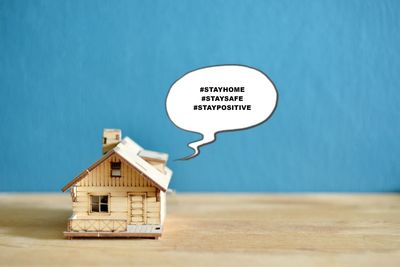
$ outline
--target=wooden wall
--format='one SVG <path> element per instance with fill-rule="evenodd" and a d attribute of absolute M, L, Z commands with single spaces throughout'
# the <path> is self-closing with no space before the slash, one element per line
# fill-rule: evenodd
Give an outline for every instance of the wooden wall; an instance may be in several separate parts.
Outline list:
<path fill-rule="evenodd" d="M 99 165 L 93 170 L 83 179 L 77 183 L 78 188 L 80 186 L 84 187 L 87 186 L 108 186 L 113 187 L 117 186 L 136 187 L 143 187 L 154 186 L 153 184 L 136 170 L 130 167 L 125 160 L 121 159 L 119 156 L 114 154 L 109 158 Z M 110 172 L 111 174 L 111 162 L 116 162 L 121 160 L 121 178 L 111 177 Z"/>
<path fill-rule="evenodd" d="M 128 202 L 128 193 L 132 193 L 137 192 L 146 193 L 148 209 L 146 216 L 149 224 L 160 224 L 160 190 L 153 185 L 153 183 L 129 165 L 117 155 L 113 155 L 100 164 L 88 174 L 88 175 L 75 185 L 76 195 L 76 202 L 73 202 L 73 213 L 76 219 L 124 219 L 129 221 L 129 210 L 130 206 Z M 90 208 L 89 205 L 90 201 L 89 198 L 90 194 L 102 194 L 106 195 L 110 194 L 110 201 L 109 206 L 110 214 L 96 213 L 89 213 Z M 121 177 L 111 177 L 111 162 L 116 162 L 121 160 Z"/>

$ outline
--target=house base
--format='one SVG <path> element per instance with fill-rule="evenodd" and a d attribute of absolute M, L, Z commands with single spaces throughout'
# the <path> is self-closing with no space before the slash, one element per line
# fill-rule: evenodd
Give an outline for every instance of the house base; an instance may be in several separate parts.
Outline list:
<path fill-rule="evenodd" d="M 69 239 L 76 238 L 152 238 L 157 239 L 161 237 L 161 233 L 143 233 L 121 232 L 72 232 L 64 231 L 64 236 Z"/>

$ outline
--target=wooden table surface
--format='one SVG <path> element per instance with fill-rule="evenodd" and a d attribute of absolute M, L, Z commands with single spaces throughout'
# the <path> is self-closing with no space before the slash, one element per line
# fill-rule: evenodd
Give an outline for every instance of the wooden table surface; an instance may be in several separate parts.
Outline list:
<path fill-rule="evenodd" d="M 400 266 L 400 195 L 394 194 L 300 194 L 290 195 L 268 194 L 177 194 L 168 196 L 168 213 L 163 237 L 158 240 L 141 239 L 65 240 L 62 233 L 65 229 L 67 219 L 71 213 L 70 194 L 0 194 L 0 266 L 181 266 L 368 266 Z"/>

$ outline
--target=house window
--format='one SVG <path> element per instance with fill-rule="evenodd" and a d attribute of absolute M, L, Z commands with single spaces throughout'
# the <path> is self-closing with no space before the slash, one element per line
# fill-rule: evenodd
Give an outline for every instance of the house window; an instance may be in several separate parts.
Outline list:
<path fill-rule="evenodd" d="M 107 138 L 105 137 L 103 137 L 103 144 L 107 144 Z"/>
<path fill-rule="evenodd" d="M 121 162 L 111 162 L 111 177 L 121 177 Z"/>
<path fill-rule="evenodd" d="M 91 212 L 109 213 L 109 196 L 107 195 L 91 195 Z"/>

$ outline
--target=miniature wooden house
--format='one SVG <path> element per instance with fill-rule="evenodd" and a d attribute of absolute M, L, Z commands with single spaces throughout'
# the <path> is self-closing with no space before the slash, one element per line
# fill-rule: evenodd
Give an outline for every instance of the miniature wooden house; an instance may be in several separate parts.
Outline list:
<path fill-rule="evenodd" d="M 64 234 L 67 238 L 80 237 L 148 237 L 159 238 L 162 233 L 166 210 L 166 191 L 173 172 L 165 166 L 169 155 L 162 153 L 145 150 L 128 137 L 120 141 L 122 131 L 114 129 L 105 129 L 103 136 L 103 156 L 62 188 L 63 192 L 70 189 L 72 198 L 73 213 L 68 222 L 68 227 Z"/>

